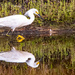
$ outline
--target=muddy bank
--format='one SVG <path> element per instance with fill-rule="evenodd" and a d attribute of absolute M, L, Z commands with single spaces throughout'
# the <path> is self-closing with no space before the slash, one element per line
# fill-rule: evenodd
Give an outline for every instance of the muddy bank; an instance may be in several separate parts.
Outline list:
<path fill-rule="evenodd" d="M 21 34 L 19 35 L 27 35 L 25 36 L 30 35 L 43 36 L 47 36 L 56 35 L 60 35 L 67 34 L 65 35 L 69 34 L 67 35 L 71 34 L 75 34 L 75 29 L 62 29 L 56 28 L 56 29 L 48 27 L 37 27 L 29 26 L 25 26 L 27 27 L 17 28 L 16 29 L 12 34 L 12 30 L 7 34 L 9 35 L 13 35 L 11 34 L 17 35 Z M 4 27 L 2 28 L 0 28 L 0 35 L 6 35 L 6 34 L 10 29 L 11 28 Z"/>

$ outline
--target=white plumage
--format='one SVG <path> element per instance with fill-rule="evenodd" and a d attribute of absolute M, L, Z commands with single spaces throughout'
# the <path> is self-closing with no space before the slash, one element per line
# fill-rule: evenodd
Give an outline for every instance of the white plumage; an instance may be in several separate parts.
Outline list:
<path fill-rule="evenodd" d="M 31 53 L 23 51 L 21 51 L 17 50 L 13 47 L 11 51 L 5 52 L 1 52 L 0 55 L 0 60 L 8 62 L 19 63 L 24 63 L 25 62 L 30 66 L 34 68 L 38 67 L 39 65 L 39 61 L 35 62 L 35 56 Z"/>
<path fill-rule="evenodd" d="M 0 19 L 0 27 L 4 26 L 9 27 L 12 29 L 13 29 L 14 32 L 15 28 L 25 26 L 30 24 L 34 21 L 35 17 L 34 14 L 39 16 L 40 18 L 41 16 L 39 14 L 38 10 L 34 8 L 33 8 L 29 10 L 24 14 L 26 15 L 13 15 L 1 18 Z M 29 20 L 26 16 L 30 17 L 30 18 Z"/>

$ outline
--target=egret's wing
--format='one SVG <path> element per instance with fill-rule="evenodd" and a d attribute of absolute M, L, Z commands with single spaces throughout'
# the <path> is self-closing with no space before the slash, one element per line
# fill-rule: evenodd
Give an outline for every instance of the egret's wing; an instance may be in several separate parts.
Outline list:
<path fill-rule="evenodd" d="M 22 57 L 22 53 L 21 55 L 18 51 L 18 53 L 14 50 L 15 51 L 4 52 L 0 53 L 0 60 L 2 60 L 8 62 L 26 62 L 20 57 Z"/>
<path fill-rule="evenodd" d="M 5 52 L 0 53 L 0 60 L 2 60 L 8 62 L 14 62 L 18 63 L 27 62 L 25 61 L 29 59 L 27 58 L 34 58 L 35 61 L 35 59 L 34 55 L 28 52 L 21 51 L 15 50 L 14 46 L 13 49 L 11 51 Z"/>
<path fill-rule="evenodd" d="M 0 26 L 3 27 L 1 26 L 11 27 L 13 29 L 17 27 L 19 27 L 24 26 L 27 22 L 27 18 L 23 15 L 11 15 L 13 16 L 9 16 L 2 18 L 0 18 Z"/>

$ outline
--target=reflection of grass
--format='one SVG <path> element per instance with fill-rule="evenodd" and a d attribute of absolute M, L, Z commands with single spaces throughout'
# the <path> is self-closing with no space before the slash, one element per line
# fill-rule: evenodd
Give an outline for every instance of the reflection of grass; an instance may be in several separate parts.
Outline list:
<path fill-rule="evenodd" d="M 74 55 L 75 57 L 74 51 L 75 45 L 74 47 L 75 43 L 74 38 L 72 37 L 67 38 L 69 37 L 64 37 L 58 36 L 60 37 L 44 37 L 43 39 L 43 37 L 27 40 L 26 40 L 21 43 L 17 43 L 17 41 L 14 41 L 13 46 L 16 47 L 17 50 L 22 50 L 30 52 L 34 54 L 37 59 L 37 60 L 43 56 L 44 55 L 46 55 L 50 61 L 51 57 L 51 53 L 55 55 L 56 53 L 57 55 L 55 56 L 59 55 L 57 54 L 59 49 L 59 52 L 61 52 L 61 56 L 60 54 L 61 57 L 60 58 L 61 60 L 63 56 L 63 52 L 66 57 L 68 55 L 66 51 L 66 49 L 70 49 L 71 51 L 71 57 L 72 65 L 75 61 Z M 6 40 L 2 39 L 4 40 L 0 39 L 1 46 L 0 44 L 0 46 L 1 50 L 0 48 L 1 51 L 5 51 L 10 50 L 9 47 L 10 49 L 9 44 L 13 44 L 8 42 L 11 40 L 7 40 L 5 39 Z M 56 56 L 52 57 L 52 61 L 53 60 L 57 59 L 54 57 Z M 13 40 L 11 38 L 12 42 Z M 65 50 L 64 51 L 64 52 L 61 51 Z"/>
<path fill-rule="evenodd" d="M 37 2 L 34 0 L 32 3 L 32 0 L 30 0 L 27 5 L 24 3 L 23 4 L 24 8 L 23 13 L 23 15 L 26 11 L 27 10 L 31 8 L 35 8 L 39 10 L 40 13 L 43 17 L 47 23 L 46 24 L 48 23 L 49 25 L 52 21 L 52 24 L 54 22 L 55 23 L 70 24 L 75 20 L 75 0 L 71 0 L 71 1 L 72 2 L 68 3 L 64 1 L 66 0 L 57 2 L 56 1 L 50 2 L 52 1 L 47 0 L 47 4 L 46 1 L 44 4 L 43 0 L 39 1 L 39 0 Z M 20 0 L 18 5 L 15 5 L 10 2 L 1 3 L 0 6 L 1 6 L 0 11 L 1 17 L 13 14 L 22 14 L 22 3 Z M 41 21 L 39 19 L 37 20 L 40 25 L 42 24 L 43 25 L 43 23 L 41 23 Z"/>
<path fill-rule="evenodd" d="M 72 69 L 64 68 L 63 66 L 59 65 L 58 64 L 57 68 L 50 69 L 52 68 L 48 69 L 47 66 L 43 65 L 41 65 L 41 67 L 36 68 L 38 69 L 29 68 L 31 67 L 26 68 L 25 69 L 24 64 L 18 64 L 12 65 L 14 64 L 10 65 L 11 64 L 7 65 L 5 63 L 3 67 L 3 65 L 0 65 L 0 70 L 1 68 L 0 72 L 1 70 L 0 74 L 3 75 L 10 75 L 10 71 L 11 73 L 11 75 L 39 75 L 37 74 L 42 75 L 42 74 L 45 75 L 70 75 L 68 74 L 73 75 L 75 74 L 74 69 Z"/>
<path fill-rule="evenodd" d="M 69 70 L 69 69 L 73 72 L 74 67 L 75 67 L 74 63 L 75 61 L 75 57 L 74 59 L 75 53 L 74 55 L 75 51 L 74 52 L 75 48 L 75 41 L 73 36 L 68 36 L 70 37 L 61 36 L 63 37 L 59 36 L 60 37 L 54 36 L 56 37 L 47 37 L 33 38 L 31 39 L 30 37 L 30 41 L 28 38 L 24 41 L 21 43 L 17 43 L 17 41 L 14 41 L 13 40 L 16 38 L 15 36 L 14 39 L 9 40 L 11 39 L 4 37 L 6 38 L 1 37 L 3 38 L 0 38 L 0 50 L 2 51 L 6 51 L 10 50 L 9 44 L 10 44 L 12 44 L 12 42 L 11 43 L 9 42 L 12 41 L 13 41 L 13 45 L 15 47 L 16 47 L 17 50 L 22 50 L 30 52 L 34 54 L 36 58 L 36 60 L 37 60 L 43 56 L 44 55 L 48 56 L 47 57 L 45 61 L 45 59 L 43 59 L 43 64 L 39 64 L 41 65 L 36 69 L 33 69 L 29 67 L 27 66 L 29 65 L 23 64 L 16 64 L 18 63 L 14 64 L 10 63 L 4 63 L 3 65 L 3 61 L 1 64 L 0 62 L 0 66 L 1 72 L 0 73 L 2 73 L 6 75 L 8 71 L 11 71 L 11 74 L 16 75 L 14 74 L 19 75 L 17 74 L 21 75 L 25 75 L 24 74 L 28 75 L 32 75 L 32 74 L 36 75 L 40 74 L 39 75 L 43 74 L 45 75 L 49 74 L 47 75 L 53 75 L 57 74 L 64 75 L 64 74 L 66 75 L 70 73 L 72 74 Z M 71 50 L 71 60 L 69 61 L 67 60 L 66 59 L 67 54 L 66 52 L 66 48 Z M 59 59 L 54 57 L 51 59 L 50 54 L 51 56 L 51 52 L 54 56 L 56 55 L 57 57 L 56 52 L 57 54 L 59 49 L 59 53 L 61 52 L 60 60 Z M 62 60 L 62 58 L 63 54 L 64 53 L 65 57 L 63 59 L 64 59 L 65 59 L 65 60 L 64 60 Z M 62 51 L 64 50 L 64 52 L 63 52 Z M 2 72 L 5 71 L 4 73 Z"/>

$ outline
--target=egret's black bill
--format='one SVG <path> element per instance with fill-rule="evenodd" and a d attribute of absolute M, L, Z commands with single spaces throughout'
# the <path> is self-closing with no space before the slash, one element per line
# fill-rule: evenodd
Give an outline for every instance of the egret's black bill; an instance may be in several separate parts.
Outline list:
<path fill-rule="evenodd" d="M 43 56 L 39 61 L 39 62 L 43 60 Z"/>
<path fill-rule="evenodd" d="M 44 20 L 40 15 L 39 13 L 38 16 L 43 20 Z"/>

